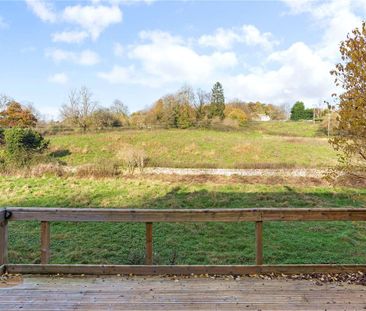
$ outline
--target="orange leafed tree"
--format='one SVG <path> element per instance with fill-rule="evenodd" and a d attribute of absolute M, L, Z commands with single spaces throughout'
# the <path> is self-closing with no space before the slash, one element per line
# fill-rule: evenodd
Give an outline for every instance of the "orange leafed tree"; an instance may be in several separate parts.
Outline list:
<path fill-rule="evenodd" d="M 0 127 L 8 128 L 11 127 L 36 127 L 37 119 L 34 115 L 29 109 L 22 107 L 22 105 L 15 101 L 11 101 L 4 110 L 0 112 Z"/>
<path fill-rule="evenodd" d="M 330 141 L 335 150 L 339 152 L 341 164 L 341 168 L 351 173 L 361 177 L 365 177 L 366 167 L 366 65 L 366 23 L 364 22 L 361 28 L 354 29 L 340 45 L 341 61 L 331 73 L 335 78 L 335 82 L 337 86 L 342 88 L 344 92 L 339 95 L 334 94 L 339 103 L 337 134 Z"/>

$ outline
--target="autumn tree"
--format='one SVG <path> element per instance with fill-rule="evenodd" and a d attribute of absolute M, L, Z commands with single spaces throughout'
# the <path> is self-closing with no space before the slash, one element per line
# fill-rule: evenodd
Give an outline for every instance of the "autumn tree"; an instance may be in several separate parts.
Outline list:
<path fill-rule="evenodd" d="M 92 122 L 92 116 L 97 106 L 97 102 L 93 99 L 93 93 L 89 89 L 85 87 L 81 87 L 80 90 L 74 89 L 69 92 L 68 96 L 67 103 L 63 105 L 60 112 L 62 117 L 65 122 L 73 126 L 79 127 L 85 132 L 87 128 L 91 126 Z"/>
<path fill-rule="evenodd" d="M 337 87 L 341 87 L 343 91 L 341 94 L 333 94 L 337 101 L 339 106 L 338 115 L 339 115 L 336 136 L 330 139 L 330 142 L 333 146 L 335 150 L 339 152 L 339 158 L 342 168 L 353 174 L 366 178 L 366 72 L 365 68 L 366 60 L 366 23 L 363 22 L 362 27 L 354 29 L 340 45 L 341 62 L 337 64 L 335 69 L 330 72 L 335 78 L 335 83 Z"/>
<path fill-rule="evenodd" d="M 0 95 L 0 111 L 5 109 L 8 104 L 13 101 L 13 99 L 7 95 L 2 93 Z"/>
<path fill-rule="evenodd" d="M 222 86 L 220 82 L 216 82 L 212 88 L 211 97 L 210 111 L 209 114 L 210 118 L 217 117 L 218 117 L 222 120 L 225 116 L 224 112 L 225 108 L 225 102 L 224 91 Z"/>
<path fill-rule="evenodd" d="M 28 108 L 24 107 L 19 103 L 14 101 L 9 102 L 4 110 L 0 112 L 0 127 L 8 128 L 13 127 L 20 127 L 24 128 L 31 127 L 35 127 L 37 122 L 37 118 Z"/>

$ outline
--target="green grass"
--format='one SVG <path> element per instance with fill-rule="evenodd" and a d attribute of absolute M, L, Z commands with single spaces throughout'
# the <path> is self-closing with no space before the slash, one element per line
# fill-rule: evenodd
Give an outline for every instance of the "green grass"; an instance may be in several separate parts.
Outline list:
<path fill-rule="evenodd" d="M 179 182 L 137 178 L 131 179 L 86 179 L 46 177 L 42 178 L 30 178 L 0 177 L 0 206 L 88 207 L 155 208 L 165 209 L 174 208 L 196 208 L 289 207 L 299 208 L 310 207 L 342 207 L 346 206 L 363 207 L 366 201 L 366 189 L 361 189 L 281 185 L 247 184 L 223 182 L 217 183 Z M 366 263 L 366 227 L 363 223 L 353 222 L 273 222 L 264 224 L 264 254 L 266 263 Z M 162 264 L 252 264 L 254 260 L 254 225 L 250 223 L 198 223 L 196 224 L 154 224 L 154 245 L 155 263 Z M 51 223 L 51 246 L 52 256 L 51 263 L 81 263 L 138 264 L 143 262 L 144 254 L 144 224 L 106 223 Z M 10 261 L 14 263 L 39 263 L 39 222 L 10 222 L 9 249 Z"/>
<path fill-rule="evenodd" d="M 57 151 L 59 159 L 70 165 L 77 165 L 90 163 L 113 162 L 120 163 L 120 154 L 130 145 L 145 150 L 148 157 L 148 166 L 180 167 L 247 168 L 257 167 L 262 168 L 293 167 L 326 167 L 336 163 L 336 157 L 335 153 L 328 143 L 327 138 L 319 134 L 318 125 L 307 122 L 259 122 L 257 123 L 250 123 L 243 129 L 239 131 L 222 131 L 189 129 L 191 130 L 131 130 L 97 133 L 50 136 L 53 151 Z"/>

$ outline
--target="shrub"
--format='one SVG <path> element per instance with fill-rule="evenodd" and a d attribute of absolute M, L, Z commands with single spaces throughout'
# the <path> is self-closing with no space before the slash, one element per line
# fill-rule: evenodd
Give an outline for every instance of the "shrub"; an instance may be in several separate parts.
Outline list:
<path fill-rule="evenodd" d="M 58 163 L 43 163 L 34 166 L 30 168 L 28 174 L 32 177 L 53 176 L 61 177 L 66 175 L 67 171 L 66 173 L 65 167 Z"/>
<path fill-rule="evenodd" d="M 145 151 L 141 149 L 135 148 L 131 146 L 132 147 L 128 147 L 119 153 L 119 157 L 124 163 L 127 168 L 128 172 L 132 175 L 137 167 L 138 168 L 142 174 L 144 168 L 146 164 L 147 157 Z"/>
<path fill-rule="evenodd" d="M 239 125 L 244 125 L 247 120 L 247 117 L 244 111 L 240 109 L 236 108 L 232 108 L 227 114 L 227 118 L 238 121 Z"/>
<path fill-rule="evenodd" d="M 93 164 L 89 164 L 83 165 L 81 166 L 76 169 L 75 174 L 78 177 L 83 177 L 81 178 L 87 177 L 100 178 L 117 177 L 120 173 L 119 168 L 119 164 L 115 162 L 107 160 Z"/>
<path fill-rule="evenodd" d="M 339 133 L 337 129 L 338 129 L 339 123 L 339 114 L 335 112 L 331 113 L 329 113 L 325 116 L 320 125 L 320 131 L 325 134 L 329 136 L 338 135 Z"/>
<path fill-rule="evenodd" d="M 16 127 L 5 130 L 5 143 L 6 159 L 14 164 L 21 166 L 28 165 L 33 158 L 41 153 L 48 148 L 49 141 L 45 140 L 41 134 L 34 130 L 29 128 L 23 128 Z"/>

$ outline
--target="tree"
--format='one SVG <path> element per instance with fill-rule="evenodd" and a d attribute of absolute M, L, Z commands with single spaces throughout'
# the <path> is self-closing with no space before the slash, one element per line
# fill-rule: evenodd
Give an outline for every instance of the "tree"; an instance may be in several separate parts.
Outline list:
<path fill-rule="evenodd" d="M 13 101 L 13 99 L 5 94 L 0 94 L 0 110 L 4 110 L 9 103 Z"/>
<path fill-rule="evenodd" d="M 300 101 L 297 101 L 294 105 L 291 110 L 291 115 L 290 119 L 294 121 L 301 120 L 309 120 L 313 119 L 313 109 L 305 109 L 304 103 Z"/>
<path fill-rule="evenodd" d="M 246 114 L 242 109 L 227 105 L 225 109 L 225 117 L 238 122 L 238 125 L 244 125 L 248 118 Z"/>
<path fill-rule="evenodd" d="M 341 42 L 340 46 L 341 62 L 337 64 L 335 69 L 330 72 L 335 78 L 335 85 L 343 89 L 343 94 L 332 94 L 339 104 L 338 116 L 338 124 L 336 134 L 330 141 L 335 150 L 339 152 L 339 159 L 341 164 L 341 168 L 354 173 L 365 178 L 366 168 L 366 73 L 365 69 L 366 57 L 366 24 L 364 21 L 361 28 L 356 28 L 348 35 L 346 40 Z"/>
<path fill-rule="evenodd" d="M 225 100 L 223 88 L 220 82 L 216 82 L 213 87 L 212 89 L 211 96 L 211 102 L 209 112 L 209 118 L 218 117 L 222 120 L 225 116 L 224 112 L 225 108 Z"/>
<path fill-rule="evenodd" d="M 121 123 L 116 114 L 111 111 L 111 109 L 105 108 L 97 108 L 93 113 L 91 117 L 91 122 L 93 127 L 99 129 L 109 128 L 114 127 L 120 127 Z"/>
<path fill-rule="evenodd" d="M 128 114 L 129 114 L 127 105 L 124 104 L 121 100 L 117 99 L 115 99 L 111 108 L 111 111 L 116 114 L 121 115 L 128 116 Z"/>
<path fill-rule="evenodd" d="M 299 101 L 297 101 L 294 105 L 291 110 L 291 114 L 290 119 L 294 121 L 300 120 L 304 119 L 305 113 L 305 107 L 303 102 Z"/>
<path fill-rule="evenodd" d="M 210 104 L 211 100 L 211 93 L 205 91 L 201 89 L 198 89 L 196 92 L 195 100 L 193 102 L 194 107 L 196 112 L 196 116 L 197 120 L 201 120 L 205 118 L 206 114 L 206 106 Z"/>
<path fill-rule="evenodd" d="M 9 129 L 5 130 L 5 147 L 7 159 L 13 163 L 21 166 L 29 164 L 30 160 L 37 154 L 41 154 L 44 150 L 48 149 L 49 141 L 45 140 L 42 135 L 33 129 L 27 128 L 14 127 Z"/>
<path fill-rule="evenodd" d="M 15 101 L 11 101 L 11 102 L 7 104 L 6 109 L 0 112 L 0 126 L 7 128 L 10 127 L 36 127 L 37 119 L 33 113 L 29 109 L 24 107 L 19 103 Z"/>
<path fill-rule="evenodd" d="M 74 126 L 80 127 L 84 132 L 90 127 L 92 119 L 91 117 L 97 106 L 97 102 L 93 98 L 93 94 L 89 89 L 85 87 L 81 87 L 80 90 L 73 89 L 69 92 L 68 97 L 68 103 L 63 105 L 60 112 L 62 117 L 64 121 Z"/>

